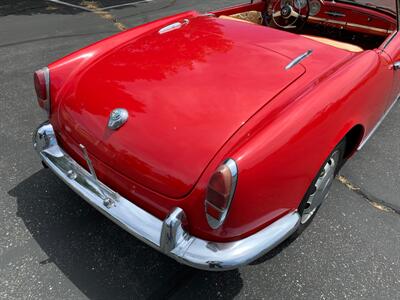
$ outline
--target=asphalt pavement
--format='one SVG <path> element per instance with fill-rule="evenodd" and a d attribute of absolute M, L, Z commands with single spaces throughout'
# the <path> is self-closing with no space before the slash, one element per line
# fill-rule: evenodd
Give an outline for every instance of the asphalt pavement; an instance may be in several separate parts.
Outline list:
<path fill-rule="evenodd" d="M 50 172 L 43 168 L 32 148 L 31 137 L 34 128 L 46 118 L 37 106 L 32 81 L 33 71 L 70 52 L 127 28 L 184 10 L 194 9 L 205 11 L 242 1 L 183 1 L 141 1 L 125 5 L 128 1 L 64 1 L 76 6 L 61 5 L 55 1 L 33 0 L 3 1 L 0 7 L 0 299 L 195 299 L 199 298 L 212 299 L 400 299 L 400 105 L 396 106 L 370 141 L 343 169 L 341 181 L 336 180 L 329 196 L 312 223 L 298 239 L 288 241 L 251 265 L 230 272 L 214 273 L 195 270 L 179 264 L 138 241 L 89 206 Z M 116 8 L 101 10 L 111 5 L 123 5 Z"/>

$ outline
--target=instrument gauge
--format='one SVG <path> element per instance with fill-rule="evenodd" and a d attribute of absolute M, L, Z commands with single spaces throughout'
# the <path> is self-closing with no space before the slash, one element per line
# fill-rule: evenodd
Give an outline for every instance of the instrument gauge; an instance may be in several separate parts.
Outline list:
<path fill-rule="evenodd" d="M 321 4 L 319 0 L 311 0 L 309 6 L 310 4 L 310 16 L 314 16 L 318 14 L 319 13 L 321 8 Z"/>
<path fill-rule="evenodd" d="M 307 3 L 307 0 L 294 0 L 294 5 L 296 9 L 300 10 L 306 7 Z"/>

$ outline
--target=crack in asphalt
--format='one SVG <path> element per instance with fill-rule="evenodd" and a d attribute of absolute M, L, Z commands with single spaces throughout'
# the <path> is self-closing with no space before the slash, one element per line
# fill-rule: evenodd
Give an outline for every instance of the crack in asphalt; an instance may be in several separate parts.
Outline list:
<path fill-rule="evenodd" d="M 345 177 L 341 175 L 339 175 L 338 177 L 337 175 L 337 180 L 347 187 L 350 191 L 354 192 L 360 196 L 364 199 L 372 206 L 377 209 L 381 211 L 395 213 L 400 215 L 400 207 L 397 206 L 379 199 L 370 195 L 359 187 L 353 184 L 350 180 Z"/>
<path fill-rule="evenodd" d="M 101 8 L 101 7 L 97 1 L 87 1 L 85 0 L 80 3 L 81 4 L 83 8 L 84 7 L 89 11 L 90 11 L 104 19 L 112 22 L 115 27 L 117 27 L 117 29 L 121 31 L 125 31 L 128 27 L 122 23 L 118 21 L 116 17 L 109 12 L 108 12 Z"/>
<path fill-rule="evenodd" d="M 98 8 L 95 10 L 107 10 L 124 7 L 129 6 L 135 6 L 136 4 L 147 3 L 154 1 L 155 0 L 138 0 L 140 1 L 136 1 L 119 4 Z M 48 1 L 53 2 L 53 3 L 71 7 L 87 11 L 92 11 L 92 9 L 87 7 L 81 3 L 79 5 L 68 2 L 70 1 L 54 0 L 45 0 Z M 94 0 L 88 0 L 85 2 L 97 2 Z"/>
<path fill-rule="evenodd" d="M 137 16 L 142 15 L 143 19 L 147 21 L 148 20 L 147 18 L 148 14 L 153 13 L 151 12 L 156 12 L 156 11 L 164 9 L 169 8 L 175 5 L 177 0 L 170 0 L 170 2 L 163 6 L 152 9 L 147 10 L 145 14 L 142 12 L 137 13 L 128 15 L 120 18 L 120 20 L 124 20 L 125 19 L 135 17 Z"/>
<path fill-rule="evenodd" d="M 154 0 L 146 0 L 135 2 L 118 5 L 111 6 L 107 7 L 101 7 L 98 1 L 92 0 L 84 0 L 78 5 L 64 1 L 58 0 L 46 0 L 53 3 L 67 6 L 84 10 L 85 11 L 91 12 L 99 16 L 104 19 L 112 22 L 115 27 L 117 27 L 121 31 L 125 31 L 128 27 L 122 23 L 118 21 L 116 17 L 112 14 L 106 10 L 125 6 L 130 5 L 134 5 L 138 3 L 146 3 Z"/>
<path fill-rule="evenodd" d="M 101 17 L 106 20 L 111 20 L 117 28 L 121 31 L 127 30 L 127 26 L 121 22 L 117 20 L 117 18 L 110 13 L 105 11 L 107 10 L 129 6 L 135 7 L 139 4 L 149 3 L 155 0 L 145 0 L 130 2 L 122 4 L 109 6 L 105 7 L 101 7 L 97 1 L 93 0 L 83 0 L 80 5 L 72 4 L 68 2 L 59 0 L 46 0 L 53 3 L 72 7 L 97 14 Z M 146 13 L 149 13 L 170 7 L 176 4 L 176 0 L 170 0 L 167 4 L 161 7 L 157 8 L 153 10 L 150 10 Z M 128 16 L 118 19 L 121 20 L 134 16 L 142 14 L 142 12 Z"/>

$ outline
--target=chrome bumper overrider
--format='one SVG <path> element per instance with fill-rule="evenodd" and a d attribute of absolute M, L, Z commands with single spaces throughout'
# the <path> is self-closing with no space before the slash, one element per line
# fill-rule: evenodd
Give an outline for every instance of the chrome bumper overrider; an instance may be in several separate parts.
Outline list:
<path fill-rule="evenodd" d="M 284 240 L 294 232 L 298 226 L 300 218 L 297 212 L 290 213 L 253 235 L 238 241 L 221 243 L 206 241 L 192 236 L 181 227 L 182 220 L 185 216 L 184 211 L 179 207 L 172 210 L 165 220 L 160 220 L 110 189 L 77 163 L 58 146 L 52 126 L 47 121 L 35 131 L 33 139 L 34 147 L 45 164 L 69 186 L 85 200 L 110 219 L 140 240 L 180 262 L 196 268 L 207 270 L 230 270 L 249 263 L 266 253 Z"/>

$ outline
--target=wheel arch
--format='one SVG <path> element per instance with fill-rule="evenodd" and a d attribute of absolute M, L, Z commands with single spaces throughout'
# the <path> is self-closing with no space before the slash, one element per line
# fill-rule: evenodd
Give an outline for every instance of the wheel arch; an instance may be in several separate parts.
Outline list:
<path fill-rule="evenodd" d="M 363 125 L 359 124 L 355 125 L 346 133 L 344 137 L 346 140 L 346 148 L 344 156 L 345 160 L 346 159 L 350 158 L 357 150 L 362 141 L 365 134 L 365 129 Z"/>

